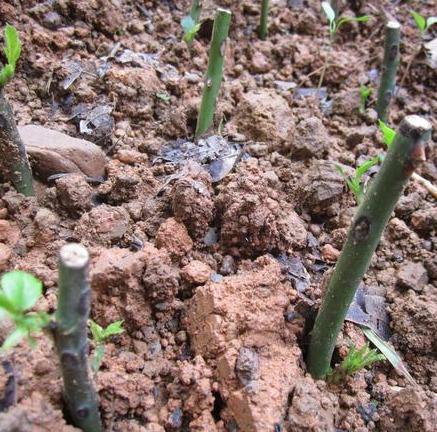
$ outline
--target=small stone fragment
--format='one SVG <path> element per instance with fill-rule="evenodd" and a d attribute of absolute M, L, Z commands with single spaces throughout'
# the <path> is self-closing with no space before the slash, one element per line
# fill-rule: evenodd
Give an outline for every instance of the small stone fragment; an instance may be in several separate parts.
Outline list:
<path fill-rule="evenodd" d="M 260 51 L 256 51 L 253 55 L 252 58 L 251 67 L 251 71 L 255 73 L 265 73 L 269 71 L 271 69 L 271 65 L 265 55 Z"/>
<path fill-rule="evenodd" d="M 425 209 L 418 210 L 414 212 L 411 216 L 411 224 L 415 230 L 420 232 L 427 233 L 437 228 L 437 207 L 433 205 L 433 207 Z"/>
<path fill-rule="evenodd" d="M 302 206 L 313 214 L 321 214 L 326 213 L 327 209 L 334 203 L 338 202 L 343 194 L 344 188 L 344 178 L 337 172 L 334 162 L 321 160 L 311 166 L 304 176 L 301 187 L 302 201 Z"/>
<path fill-rule="evenodd" d="M 242 99 L 239 103 L 239 108 L 236 115 L 227 126 L 230 130 L 235 130 L 246 135 L 249 138 L 258 141 L 263 141 L 275 148 L 279 150 L 288 150 L 290 147 L 290 142 L 294 132 L 295 126 L 292 112 L 286 100 L 275 92 L 271 90 L 255 90 L 243 95 Z"/>
<path fill-rule="evenodd" d="M 227 182 L 223 182 L 220 187 L 220 192 L 216 200 L 217 209 L 221 219 L 221 243 L 228 248 L 237 247 L 242 254 L 252 255 L 256 253 L 275 252 L 285 252 L 292 247 L 301 248 L 305 244 L 307 235 L 305 224 L 294 210 L 292 205 L 282 198 L 276 189 L 271 187 L 269 179 L 264 177 L 263 173 L 256 160 L 250 159 L 240 164 L 238 171 L 227 178 Z"/>
<path fill-rule="evenodd" d="M 360 106 L 360 94 L 359 89 L 354 89 L 350 90 L 346 90 L 335 93 L 332 100 L 332 113 L 340 115 L 350 116 L 354 114 L 357 114 Z"/>
<path fill-rule="evenodd" d="M 301 121 L 297 126 L 291 146 L 291 156 L 306 159 L 304 158 L 316 157 L 320 159 L 322 158 L 327 150 L 330 143 L 330 138 L 326 129 L 321 120 L 316 117 L 311 117 Z"/>
<path fill-rule="evenodd" d="M 255 382 L 258 378 L 259 366 L 259 357 L 256 351 L 252 348 L 242 347 L 239 351 L 235 369 L 237 377 L 244 386 L 251 388 L 251 390 L 255 390 Z"/>
<path fill-rule="evenodd" d="M 156 235 L 156 244 L 158 248 L 166 248 L 173 260 L 178 260 L 193 248 L 193 242 L 189 235 L 185 226 L 177 221 L 173 218 L 169 218 L 160 226 Z"/>
<path fill-rule="evenodd" d="M 104 153 L 97 145 L 85 140 L 71 137 L 63 133 L 40 126 L 34 125 L 18 126 L 19 132 L 27 151 L 35 174 L 46 180 L 51 175 L 62 173 L 80 173 L 90 177 L 102 177 L 105 172 L 106 157 Z"/>
<path fill-rule="evenodd" d="M 386 432 L 409 431 L 431 432 L 435 431 L 436 421 L 436 416 L 437 397 L 430 391 L 428 396 L 420 387 L 413 387 L 409 387 L 394 391 L 387 396 L 380 412 L 380 429 Z"/>
<path fill-rule="evenodd" d="M 363 125 L 358 127 L 347 129 L 346 134 L 346 143 L 349 148 L 353 148 L 359 144 L 362 143 L 365 138 L 372 138 L 376 132 L 377 128 L 374 126 Z"/>
<path fill-rule="evenodd" d="M 326 261 L 329 262 L 336 262 L 340 254 L 340 251 L 330 244 L 325 244 L 321 249 L 322 258 Z"/>
<path fill-rule="evenodd" d="M 106 205 L 101 205 L 88 212 L 83 214 L 78 222 L 73 234 L 81 241 L 90 241 L 97 242 L 101 244 L 108 244 L 121 239 L 128 229 L 129 221 L 129 216 L 126 210 L 122 207 L 113 207 Z"/>
<path fill-rule="evenodd" d="M 182 279 L 191 284 L 196 285 L 200 285 L 206 283 L 209 279 L 212 272 L 211 268 L 207 265 L 202 262 L 197 260 L 193 260 L 188 264 L 181 269 L 181 275 Z"/>
<path fill-rule="evenodd" d="M 213 194 L 210 175 L 199 166 L 191 165 L 189 171 L 188 175 L 177 180 L 172 189 L 172 209 L 176 220 L 184 223 L 191 235 L 195 238 L 199 239 L 204 237 L 208 230 L 210 222 L 212 221 L 214 213 L 214 207 Z"/>
<path fill-rule="evenodd" d="M 407 289 L 412 289 L 416 291 L 422 291 L 424 287 L 428 282 L 428 277 L 427 272 L 423 264 L 419 263 L 410 262 L 406 262 L 399 270 L 397 276 L 397 284 L 400 288 Z"/>
<path fill-rule="evenodd" d="M 295 431 L 320 431 L 333 432 L 336 430 L 334 422 L 338 408 L 338 402 L 337 397 L 330 393 L 323 393 L 312 379 L 308 378 L 301 378 L 297 380 L 294 390 L 286 421 L 286 430 L 290 432 Z M 308 429 L 308 425 L 313 426 Z"/>
<path fill-rule="evenodd" d="M 92 205 L 91 201 L 93 192 L 92 188 L 86 181 L 83 175 L 79 174 L 70 174 L 72 175 L 67 175 L 60 178 L 56 181 L 56 191 L 58 200 L 62 207 L 74 215 L 79 215 L 86 211 L 90 210 Z"/>
<path fill-rule="evenodd" d="M 230 275 L 235 273 L 236 269 L 235 262 L 234 258 L 230 255 L 224 255 L 222 263 L 220 269 L 220 273 L 225 276 Z"/>

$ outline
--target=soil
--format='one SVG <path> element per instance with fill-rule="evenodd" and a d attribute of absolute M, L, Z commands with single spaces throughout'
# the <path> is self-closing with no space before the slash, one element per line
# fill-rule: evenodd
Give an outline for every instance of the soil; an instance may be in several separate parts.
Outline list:
<path fill-rule="evenodd" d="M 65 0 L 49 1 L 0 1 L 0 25 L 15 24 L 23 41 L 23 52 L 15 78 L 5 88 L 18 124 L 32 142 L 41 137 L 42 144 L 29 145 L 29 153 L 37 181 L 37 198 L 24 198 L 7 183 L 0 184 L 0 272 L 21 268 L 34 274 L 44 283 L 44 295 L 35 308 L 52 313 L 56 310 L 58 250 L 65 242 L 78 241 L 87 246 L 92 257 L 90 279 L 93 292 L 91 318 L 103 326 L 121 318 L 125 332 L 107 343 L 102 366 L 95 379 L 105 431 L 122 432 L 206 431 L 210 432 L 435 431 L 437 407 L 437 258 L 437 210 L 434 199 L 420 183 L 410 181 L 391 219 L 363 282 L 386 299 L 392 334 L 391 341 L 418 385 L 413 386 L 385 361 L 361 371 L 337 386 L 310 378 L 304 363 L 308 326 L 322 297 L 323 287 L 339 255 L 356 205 L 335 165 L 353 166 L 384 151 L 382 138 L 375 125 L 375 74 L 380 68 L 384 30 L 383 10 L 403 23 L 402 61 L 399 76 L 405 73 L 407 60 L 416 53 L 419 37 L 409 12 L 412 8 L 429 17 L 434 11 L 432 1 L 395 2 L 391 1 L 341 2 L 343 14 L 372 14 L 370 23 L 347 25 L 339 32 L 324 82 L 329 99 L 320 105 L 317 93 L 306 97 L 303 89 L 316 87 L 327 51 L 328 36 L 319 1 L 272 0 L 268 38 L 261 42 L 256 36 L 259 4 L 256 0 L 204 2 L 204 16 L 209 17 L 217 5 L 231 8 L 233 15 L 223 84 L 213 129 L 241 147 L 241 154 L 218 182 L 199 157 L 177 163 L 162 156 L 165 145 L 193 138 L 212 26 L 208 18 L 190 48 L 182 40 L 181 18 L 189 11 L 190 1 Z M 35 350 L 23 343 L 2 358 L 0 381 L 0 431 L 77 431 L 63 416 L 62 384 L 52 340 L 41 334 Z M 426 116 L 437 130 L 436 74 L 420 52 L 393 101 L 389 123 L 396 126 L 407 113 Z M 333 361 L 337 363 L 346 355 L 348 345 L 366 341 L 359 327 L 349 322 L 344 326 Z M 437 150 L 430 144 L 427 161 L 418 172 L 429 180 L 437 183 Z M 359 84 L 370 85 L 374 90 L 365 113 L 359 113 Z M 10 331 L 9 323 L 1 323 L 0 343 Z M 42 126 L 81 140 L 71 140 L 30 124 Z M 425 38 L 432 39 L 436 26 Z"/>

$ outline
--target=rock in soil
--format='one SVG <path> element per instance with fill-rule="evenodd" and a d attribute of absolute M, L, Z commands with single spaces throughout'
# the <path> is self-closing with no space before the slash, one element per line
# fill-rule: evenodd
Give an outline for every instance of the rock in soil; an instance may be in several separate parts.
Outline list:
<path fill-rule="evenodd" d="M 227 248 L 238 247 L 240 252 L 248 255 L 261 254 L 267 252 L 287 252 L 291 247 L 302 248 L 305 243 L 307 234 L 305 226 L 303 222 L 294 210 L 292 205 L 286 201 L 280 192 L 271 187 L 268 175 L 262 172 L 255 159 L 251 159 L 239 166 L 237 173 L 230 175 L 220 187 L 220 191 L 216 201 L 221 221 L 221 244 Z"/>
<path fill-rule="evenodd" d="M 97 145 L 85 140 L 71 137 L 63 133 L 40 126 L 35 125 L 19 126 L 19 132 L 27 151 L 35 174 L 45 180 L 52 175 L 62 173 L 79 173 L 91 177 L 103 177 L 105 170 L 106 157 L 104 153 Z"/>
<path fill-rule="evenodd" d="M 200 261 L 194 260 L 188 264 L 181 269 L 181 276 L 184 281 L 190 284 L 196 285 L 200 285 L 205 283 L 209 280 L 212 270 L 208 265 Z"/>
<path fill-rule="evenodd" d="M 404 262 L 401 266 L 397 274 L 397 284 L 400 288 L 405 289 L 411 289 L 419 292 L 423 290 L 424 286 L 428 283 L 428 278 L 427 271 L 423 264 L 419 262 L 416 263 L 412 262 Z"/>
<path fill-rule="evenodd" d="M 193 248 L 193 242 L 188 233 L 184 224 L 178 222 L 173 218 L 169 218 L 160 226 L 156 235 L 156 244 L 159 249 L 164 248 L 168 251 L 173 260 L 178 261 Z"/>
<path fill-rule="evenodd" d="M 56 180 L 56 192 L 58 201 L 62 207 L 74 216 L 79 216 L 83 213 L 91 209 L 92 205 L 92 201 L 93 190 L 86 180 L 84 176 L 80 174 L 73 174 L 69 175 L 66 175 Z"/>
<path fill-rule="evenodd" d="M 328 150 L 330 145 L 331 140 L 325 127 L 320 119 L 316 117 L 311 117 L 301 121 L 297 126 L 291 146 L 291 153 L 292 157 L 306 159 L 306 158 L 315 157 L 318 159 L 322 159 Z"/>
<path fill-rule="evenodd" d="M 344 179 L 337 171 L 334 163 L 330 161 L 316 161 L 304 175 L 301 184 L 301 206 L 313 214 L 328 214 L 332 213 L 331 205 L 338 203 L 343 195 L 344 187 Z"/>
<path fill-rule="evenodd" d="M 314 381 L 310 378 L 299 378 L 295 384 L 293 392 L 291 394 L 290 406 L 288 410 L 286 421 L 286 430 L 289 432 L 320 431 L 329 432 L 336 432 L 335 419 L 338 408 L 338 402 L 336 397 L 331 394 L 325 394 L 319 389 Z"/>
<path fill-rule="evenodd" d="M 242 100 L 239 102 L 237 114 L 227 126 L 230 131 L 234 129 L 243 134 L 248 138 L 257 141 L 263 141 L 267 143 L 274 149 L 281 151 L 286 151 L 290 149 L 290 140 L 294 133 L 295 127 L 292 112 L 286 100 L 270 89 L 252 91 L 243 95 Z"/>
<path fill-rule="evenodd" d="M 108 245 L 121 239 L 128 229 L 129 223 L 129 216 L 126 210 L 122 207 L 113 207 L 105 205 L 101 205 L 88 212 L 83 214 L 76 226 L 74 232 L 74 236 L 81 242 L 86 244 L 92 242 L 103 245 Z"/>
<path fill-rule="evenodd" d="M 172 199 L 172 209 L 176 220 L 185 224 L 189 232 L 196 240 L 204 237 L 214 216 L 214 208 L 213 193 L 210 175 L 200 167 L 195 168 L 193 167 L 186 176 L 177 179 L 171 191 Z"/>

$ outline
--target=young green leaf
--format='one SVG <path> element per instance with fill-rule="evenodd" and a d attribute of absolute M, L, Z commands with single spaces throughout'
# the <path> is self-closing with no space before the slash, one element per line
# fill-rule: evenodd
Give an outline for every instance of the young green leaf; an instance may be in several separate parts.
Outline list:
<path fill-rule="evenodd" d="M 98 372 L 102 363 L 105 351 L 105 347 L 102 343 L 101 345 L 96 345 L 94 353 L 91 359 L 91 367 L 93 372 L 96 373 Z"/>
<path fill-rule="evenodd" d="M 191 43 L 194 39 L 200 28 L 200 23 L 196 23 L 193 18 L 189 15 L 187 15 L 182 19 L 181 24 L 184 30 L 184 35 L 183 39 L 187 44 Z"/>
<path fill-rule="evenodd" d="M 433 16 L 432 17 L 428 17 L 426 21 L 426 30 L 428 30 L 432 25 L 437 23 L 437 17 Z"/>
<path fill-rule="evenodd" d="M 120 334 L 124 332 L 124 329 L 122 328 L 123 320 L 116 321 L 110 324 L 105 328 L 102 327 L 90 319 L 89 321 L 89 325 L 91 332 L 93 341 L 97 344 L 103 343 L 107 339 L 111 336 Z"/>
<path fill-rule="evenodd" d="M 103 337 L 104 332 L 103 328 L 95 322 L 91 319 L 88 321 L 93 341 L 97 343 L 99 343 L 104 340 L 104 335 Z"/>
<path fill-rule="evenodd" d="M 89 321 L 88 321 L 92 336 L 92 339 L 95 345 L 95 349 L 91 360 L 91 364 L 92 370 L 96 373 L 100 368 L 103 358 L 105 350 L 105 342 L 109 337 L 123 333 L 124 329 L 122 328 L 123 320 L 116 321 L 110 324 L 105 328 L 102 327 L 90 319 Z"/>
<path fill-rule="evenodd" d="M 330 3 L 326 1 L 321 2 L 321 6 L 327 18 L 330 23 L 334 21 L 335 21 L 335 12 Z"/>
<path fill-rule="evenodd" d="M 33 307 L 42 293 L 42 283 L 35 277 L 25 272 L 19 271 L 12 271 L 3 275 L 1 279 L 1 287 L 5 295 L 16 311 L 20 311 L 22 312 Z"/>
<path fill-rule="evenodd" d="M 4 31 L 5 43 L 4 52 L 9 64 L 15 69 L 16 64 L 20 56 L 21 50 L 21 44 L 17 30 L 11 25 L 7 24 Z"/>
<path fill-rule="evenodd" d="M 28 330 L 24 327 L 17 327 L 6 338 L 2 346 L 2 349 L 6 350 L 12 348 L 18 344 L 19 343 L 25 338 L 29 336 L 29 334 Z"/>
<path fill-rule="evenodd" d="M 122 334 L 124 331 L 123 327 L 122 329 L 123 320 L 119 320 L 110 324 L 104 329 L 103 334 L 104 339 L 106 339 L 110 337 L 110 336 Z"/>
<path fill-rule="evenodd" d="M 339 19 L 336 25 L 336 30 L 337 30 L 344 24 L 351 22 L 368 22 L 370 18 L 369 16 L 363 15 L 365 16 L 355 17 L 343 17 Z"/>
<path fill-rule="evenodd" d="M 427 24 L 426 20 L 423 16 L 418 13 L 414 11 L 411 11 L 411 14 L 413 17 L 417 27 L 418 27 L 421 32 L 423 32 L 426 30 Z"/>
<path fill-rule="evenodd" d="M 351 375 L 366 367 L 370 366 L 376 362 L 385 360 L 385 356 L 381 354 L 375 349 L 370 349 L 367 343 L 357 351 L 354 345 L 350 349 L 346 357 L 339 366 L 330 373 L 327 378 L 329 382 L 338 383 L 344 380 L 347 375 Z"/>
<path fill-rule="evenodd" d="M 396 134 L 395 130 L 386 125 L 383 121 L 379 120 L 378 122 L 381 133 L 382 131 L 384 143 L 387 147 L 390 147 L 394 140 Z"/>
<path fill-rule="evenodd" d="M 160 91 L 155 94 L 157 98 L 158 98 L 166 103 L 170 101 L 171 97 L 170 96 L 167 92 L 163 91 Z"/>
<path fill-rule="evenodd" d="M 354 194 L 357 204 L 361 204 L 363 200 L 365 192 L 365 183 L 362 182 L 362 177 L 369 171 L 371 167 L 379 163 L 380 160 L 378 156 L 367 160 L 357 167 L 353 177 L 348 176 L 340 165 L 336 165 L 337 171 L 342 175 L 350 191 Z"/>
<path fill-rule="evenodd" d="M 368 99 L 372 92 L 372 90 L 371 88 L 364 85 L 361 85 L 360 88 L 360 109 L 359 109 L 361 113 L 364 113 L 365 111 L 367 99 Z"/>
<path fill-rule="evenodd" d="M 8 317 L 15 324 L 15 330 L 8 336 L 3 344 L 2 348 L 5 349 L 11 348 L 25 338 L 31 346 L 35 346 L 36 342 L 31 334 L 39 332 L 49 324 L 50 316 L 44 312 L 31 312 L 25 313 L 25 311 L 33 307 L 36 303 L 42 294 L 42 283 L 35 277 L 23 271 L 13 271 L 4 274 L 0 281 L 0 312 Z"/>
<path fill-rule="evenodd" d="M 16 312 L 14 306 L 7 297 L 1 290 L 0 292 L 0 313 L 12 317 L 14 316 Z M 2 317 L 0 314 L 0 318 Z"/>

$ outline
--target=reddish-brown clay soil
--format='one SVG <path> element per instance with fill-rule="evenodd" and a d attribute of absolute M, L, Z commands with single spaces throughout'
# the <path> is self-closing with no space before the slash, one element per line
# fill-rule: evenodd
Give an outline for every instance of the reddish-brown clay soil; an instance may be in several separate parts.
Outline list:
<path fill-rule="evenodd" d="M 417 383 L 415 387 L 389 365 L 381 362 L 336 386 L 311 379 L 305 368 L 306 332 L 322 295 L 324 285 L 342 247 L 356 205 L 335 165 L 342 164 L 347 172 L 365 159 L 385 151 L 375 122 L 376 74 L 381 67 L 385 12 L 402 22 L 401 77 L 410 58 L 416 54 L 409 73 L 393 101 L 389 124 L 396 126 L 407 113 L 428 117 L 437 132 L 436 74 L 422 51 L 416 55 L 421 40 L 408 10 L 414 9 L 429 17 L 435 10 L 435 1 L 340 1 L 344 15 L 371 14 L 370 23 L 345 25 L 338 34 L 325 79 L 329 102 L 320 105 L 317 95 L 302 97 L 302 88 L 316 87 L 328 49 L 327 27 L 318 0 L 271 0 L 268 38 L 261 42 L 256 35 L 261 1 L 203 0 L 206 22 L 191 47 L 182 42 L 180 21 L 190 8 L 190 1 L 64 0 L 1 0 L 0 25 L 15 24 L 23 41 L 23 53 L 15 77 L 4 90 L 12 105 L 37 178 L 35 198 L 23 198 L 3 178 L 0 187 L 0 272 L 21 268 L 34 274 L 44 283 L 44 295 L 35 308 L 52 313 L 57 309 L 57 252 L 66 242 L 77 241 L 87 246 L 91 254 L 92 319 L 103 326 L 122 319 L 125 332 L 108 342 L 100 371 L 94 376 L 105 432 L 434 432 L 437 424 L 437 209 L 434 199 L 421 184 L 411 180 L 393 214 L 363 283 L 386 299 L 393 344 Z M 77 431 L 63 416 L 62 385 L 58 362 L 51 338 L 41 335 L 35 350 L 23 343 L 0 359 L 0 432 Z M 241 147 L 234 167 L 218 180 L 208 164 L 221 155 L 186 153 L 182 156 L 178 146 L 193 135 L 207 61 L 212 16 L 217 6 L 229 7 L 233 13 L 222 88 L 213 129 Z M 359 327 L 346 322 L 333 361 L 340 362 L 351 342 L 360 345 L 366 341 Z M 437 184 L 437 152 L 432 143 L 420 174 Z M 359 84 L 373 87 L 367 110 L 360 114 Z M 0 343 L 11 329 L 7 322 L 0 323 Z M 426 42 L 436 35 L 437 25 L 424 36 Z"/>

